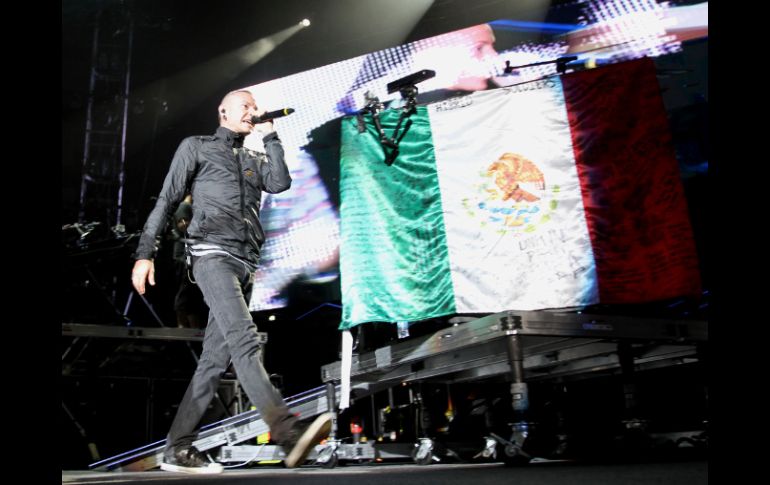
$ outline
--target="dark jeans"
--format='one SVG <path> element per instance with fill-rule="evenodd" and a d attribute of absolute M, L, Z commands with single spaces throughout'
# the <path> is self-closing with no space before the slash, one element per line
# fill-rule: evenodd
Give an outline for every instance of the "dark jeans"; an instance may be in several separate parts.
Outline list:
<path fill-rule="evenodd" d="M 177 326 L 184 328 L 195 328 L 202 329 L 206 327 L 209 314 L 209 309 L 205 302 L 201 291 L 198 285 L 190 281 L 186 265 L 183 262 L 178 269 L 177 277 L 178 285 L 178 290 L 175 296 L 174 307 L 176 315 Z"/>
<path fill-rule="evenodd" d="M 278 392 L 271 383 L 261 361 L 262 348 L 257 339 L 257 328 L 248 310 L 247 299 L 250 295 L 253 275 L 244 264 L 226 255 L 213 254 L 194 259 L 193 274 L 210 309 L 208 324 L 204 333 L 203 348 L 197 368 L 179 407 L 168 435 L 166 448 L 167 454 L 173 448 L 190 445 L 197 437 L 195 430 L 217 390 L 222 374 L 232 360 L 239 381 L 251 402 L 256 406 L 262 418 L 270 428 L 272 440 L 281 443 L 298 418 L 292 415 Z"/>

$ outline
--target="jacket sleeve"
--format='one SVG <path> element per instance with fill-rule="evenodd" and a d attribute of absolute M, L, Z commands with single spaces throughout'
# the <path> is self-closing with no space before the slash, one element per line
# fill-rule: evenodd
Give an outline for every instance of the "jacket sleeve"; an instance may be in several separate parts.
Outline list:
<path fill-rule="evenodd" d="M 272 132 L 264 136 L 263 140 L 268 162 L 260 165 L 260 171 L 263 187 L 261 188 L 264 192 L 273 193 L 280 193 L 290 188 L 292 182 L 284 156 L 284 150 L 281 142 L 276 132 Z"/>
<path fill-rule="evenodd" d="M 171 215 L 184 197 L 195 174 L 197 159 L 197 150 L 199 142 L 195 137 L 189 137 L 182 141 L 175 154 L 156 203 L 148 218 L 141 235 L 135 255 L 135 259 L 154 259 L 158 248 L 158 241 L 165 226 Z"/>

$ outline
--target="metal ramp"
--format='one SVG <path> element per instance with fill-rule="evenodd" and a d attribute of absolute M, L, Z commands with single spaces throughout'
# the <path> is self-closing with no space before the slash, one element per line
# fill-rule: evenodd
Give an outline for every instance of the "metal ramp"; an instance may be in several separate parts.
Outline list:
<path fill-rule="evenodd" d="M 200 450 L 204 452 L 224 445 L 233 446 L 248 440 L 253 439 L 269 430 L 257 411 L 249 411 L 206 426 L 200 429 L 199 438 L 193 444 Z M 160 466 L 165 440 L 156 442 L 89 465 L 89 469 L 103 471 L 140 471 L 149 470 Z M 291 412 L 297 415 L 302 420 L 316 416 L 328 411 L 327 386 L 322 386 L 291 397 L 286 400 Z"/>

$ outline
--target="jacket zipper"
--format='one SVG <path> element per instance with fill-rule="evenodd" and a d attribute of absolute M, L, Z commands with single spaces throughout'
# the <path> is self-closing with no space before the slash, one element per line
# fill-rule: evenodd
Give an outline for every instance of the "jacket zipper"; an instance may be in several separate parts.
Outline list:
<path fill-rule="evenodd" d="M 244 242 L 243 246 L 244 254 L 248 254 L 247 248 L 248 234 L 247 220 L 245 216 L 245 192 L 242 162 L 242 155 L 243 157 L 242 149 L 235 149 L 236 163 L 239 178 L 240 200 L 241 217 L 244 223 L 243 229 L 244 237 Z"/>

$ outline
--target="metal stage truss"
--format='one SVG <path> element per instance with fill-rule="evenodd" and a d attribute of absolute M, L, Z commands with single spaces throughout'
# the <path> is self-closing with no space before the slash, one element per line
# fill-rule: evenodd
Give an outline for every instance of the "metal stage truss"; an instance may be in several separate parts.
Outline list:
<path fill-rule="evenodd" d="M 705 320 L 669 319 L 590 314 L 573 311 L 520 311 L 510 310 L 478 318 L 454 317 L 449 326 L 429 335 L 401 341 L 353 356 L 351 370 L 351 397 L 356 400 L 404 383 L 423 382 L 457 383 L 478 381 L 496 377 L 510 383 L 512 404 L 515 411 L 525 412 L 528 406 L 527 383 L 574 376 L 638 371 L 694 363 L 702 360 L 708 339 L 708 326 Z M 205 452 L 217 449 L 214 458 L 225 463 L 283 459 L 282 449 L 272 445 L 247 445 L 243 443 L 268 431 L 258 412 L 250 411 L 202 428 L 195 446 Z M 330 468 L 340 460 L 355 460 L 408 456 L 421 465 L 436 460 L 432 439 L 422 438 L 415 444 L 343 443 L 337 439 L 337 424 L 335 420 L 329 440 L 315 449 L 307 459 Z M 340 393 L 341 362 L 337 361 L 321 367 L 322 386 L 287 399 L 290 409 L 303 420 L 336 408 Z M 94 470 L 149 470 L 160 465 L 164 440 L 89 465 Z M 513 423 L 510 439 L 494 435 L 487 448 L 503 447 L 505 459 L 529 458 L 522 448 L 527 422 Z"/>

